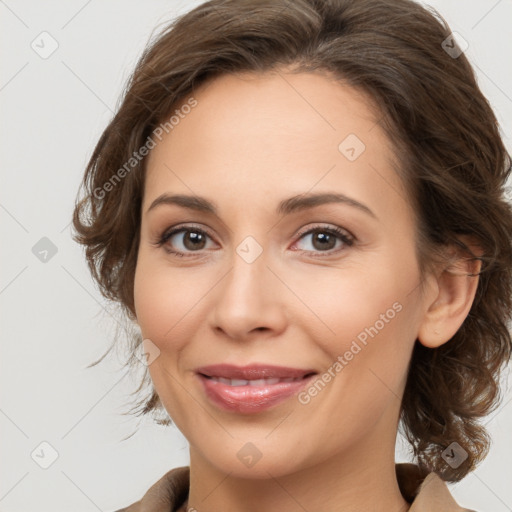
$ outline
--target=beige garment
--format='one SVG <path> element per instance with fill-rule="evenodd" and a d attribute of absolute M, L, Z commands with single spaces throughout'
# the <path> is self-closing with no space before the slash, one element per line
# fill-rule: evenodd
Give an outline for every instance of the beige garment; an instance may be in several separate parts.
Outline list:
<path fill-rule="evenodd" d="M 395 466 L 398 484 L 404 499 L 411 504 L 408 512 L 476 512 L 471 510 L 460 507 L 453 498 L 445 482 L 435 473 L 429 473 L 426 477 L 422 475 L 417 465 L 408 463 L 397 463 Z M 140 500 L 124 508 L 114 512 L 176 512 L 188 498 L 189 486 L 189 467 L 185 466 L 170 470 L 149 489 Z"/>

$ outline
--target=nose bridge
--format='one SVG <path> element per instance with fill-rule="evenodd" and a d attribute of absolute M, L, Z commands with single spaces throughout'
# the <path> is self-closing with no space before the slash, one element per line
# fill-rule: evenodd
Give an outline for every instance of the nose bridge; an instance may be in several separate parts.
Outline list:
<path fill-rule="evenodd" d="M 267 267 L 268 263 L 267 252 L 253 237 L 246 237 L 235 249 L 231 259 L 231 269 L 226 278 L 223 294 L 229 300 L 233 299 L 235 303 L 230 305 L 241 310 L 245 308 L 258 308 L 266 302 L 265 292 L 269 289 L 268 277 L 269 271 Z"/>
<path fill-rule="evenodd" d="M 215 325 L 234 338 L 243 338 L 251 331 L 258 328 L 277 328 L 282 318 L 283 313 L 279 305 L 279 296 L 274 289 L 277 284 L 272 272 L 267 268 L 269 264 L 268 255 L 270 251 L 266 250 L 254 237 L 248 236 L 235 247 L 230 261 L 231 267 L 220 284 L 215 300 L 213 320 Z"/>

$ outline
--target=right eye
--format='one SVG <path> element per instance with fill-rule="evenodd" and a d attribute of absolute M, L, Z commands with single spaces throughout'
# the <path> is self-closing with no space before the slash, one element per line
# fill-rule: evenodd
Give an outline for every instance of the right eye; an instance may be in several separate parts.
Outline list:
<path fill-rule="evenodd" d="M 204 250 L 208 239 L 211 239 L 207 232 L 199 228 L 192 226 L 182 226 L 168 229 L 162 233 L 156 245 L 164 248 L 165 251 L 169 253 L 180 257 L 187 256 L 191 253 L 198 252 Z"/>

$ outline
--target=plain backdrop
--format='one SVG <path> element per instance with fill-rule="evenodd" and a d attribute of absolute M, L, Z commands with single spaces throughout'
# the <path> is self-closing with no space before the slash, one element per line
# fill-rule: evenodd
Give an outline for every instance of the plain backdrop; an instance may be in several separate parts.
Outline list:
<path fill-rule="evenodd" d="M 0 512 L 88 512 L 114 510 L 139 499 L 149 486 L 172 467 L 188 464 L 188 441 L 173 427 L 164 427 L 121 414 L 138 381 L 123 371 L 116 355 L 90 370 L 85 367 L 105 352 L 120 320 L 106 307 L 87 270 L 81 248 L 71 240 L 70 216 L 84 167 L 101 132 L 113 115 L 123 86 L 154 28 L 201 3 L 188 1 L 82 0 L 54 1 L 0 0 L 0 34 L 1 173 L 0 204 L 1 236 L 0 297 L 2 354 L 0 360 Z M 512 0 L 438 0 L 430 2 L 469 44 L 466 53 L 477 72 L 480 85 L 496 112 L 510 152 L 512 128 L 512 30 Z M 512 511 L 512 392 L 505 387 L 502 406 L 485 420 L 494 441 L 490 453 L 476 471 L 450 488 L 458 503 L 481 512 Z M 409 454 L 400 439 L 397 445 L 397 460 L 408 460 Z M 41 246 L 46 252 L 46 261 L 40 261 Z"/>

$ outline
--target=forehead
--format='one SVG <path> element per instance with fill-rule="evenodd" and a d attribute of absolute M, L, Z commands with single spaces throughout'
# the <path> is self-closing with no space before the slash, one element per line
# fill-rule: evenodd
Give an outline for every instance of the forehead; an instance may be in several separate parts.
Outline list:
<path fill-rule="evenodd" d="M 379 111 L 366 95 L 324 73 L 287 73 L 283 71 L 263 74 L 249 73 L 221 76 L 202 85 L 193 92 L 196 106 L 182 111 L 179 120 L 150 153 L 147 167 L 145 206 L 164 190 L 228 198 L 242 206 L 248 206 L 252 200 L 268 200 L 289 195 L 305 193 L 315 188 L 324 190 L 335 189 L 360 197 L 383 196 L 384 188 L 388 188 L 388 200 L 396 202 L 397 193 L 405 195 L 395 170 L 392 145 L 378 124 Z M 230 196 L 230 191 L 236 191 L 237 197 Z"/>
<path fill-rule="evenodd" d="M 222 75 L 201 85 L 192 93 L 198 105 L 179 118 L 179 126 L 173 126 L 171 131 L 176 135 L 172 138 L 181 146 L 192 130 L 196 138 L 191 144 L 202 144 L 245 140 L 244 149 L 251 149 L 251 140 L 256 144 L 265 141 L 265 146 L 270 149 L 281 146 L 284 141 L 314 144 L 323 140 L 325 146 L 333 146 L 347 134 L 352 133 L 368 141 L 371 132 L 376 126 L 381 113 L 369 96 L 341 82 L 328 73 L 288 73 L 283 70 L 264 73 L 242 73 Z M 371 135 L 377 143 L 387 142 L 380 139 L 378 130 Z M 187 102 L 187 96 L 174 111 L 179 112 Z M 235 152 L 236 148 L 232 143 L 229 151 Z M 294 146 L 295 151 L 299 151 L 301 147 Z"/>

